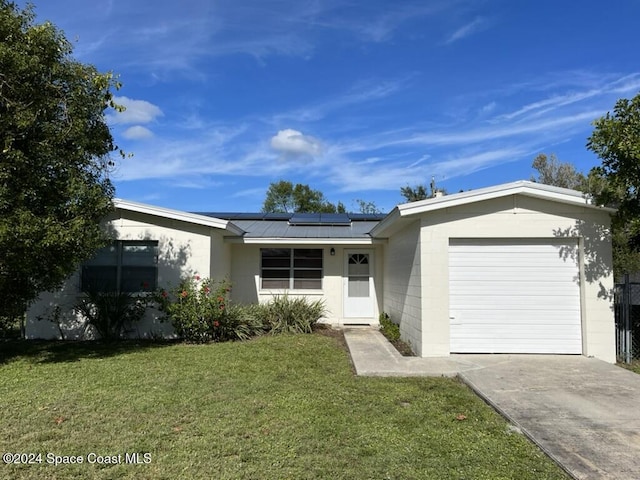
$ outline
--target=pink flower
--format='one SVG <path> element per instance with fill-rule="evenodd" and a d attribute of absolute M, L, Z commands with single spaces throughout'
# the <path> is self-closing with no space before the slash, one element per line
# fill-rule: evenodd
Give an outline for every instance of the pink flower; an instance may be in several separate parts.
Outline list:
<path fill-rule="evenodd" d="M 195 275 L 194 278 L 196 281 L 199 281 L 201 277 L 199 275 Z"/>
<path fill-rule="evenodd" d="M 220 324 L 219 321 L 217 321 L 217 320 L 213 322 L 214 327 L 219 327 Z"/>
<path fill-rule="evenodd" d="M 204 286 L 204 291 L 206 294 L 210 293 L 210 289 L 207 285 L 205 288 Z"/>
<path fill-rule="evenodd" d="M 222 302 L 224 301 L 224 297 L 221 296 L 220 295 L 217 299 L 218 302 Z"/>
<path fill-rule="evenodd" d="M 161 292 L 161 296 L 164 298 L 167 298 L 168 297 L 168 293 L 164 290 Z"/>
<path fill-rule="evenodd" d="M 188 294 L 189 293 L 185 290 L 183 290 L 180 295 L 182 298 L 186 298 Z"/>

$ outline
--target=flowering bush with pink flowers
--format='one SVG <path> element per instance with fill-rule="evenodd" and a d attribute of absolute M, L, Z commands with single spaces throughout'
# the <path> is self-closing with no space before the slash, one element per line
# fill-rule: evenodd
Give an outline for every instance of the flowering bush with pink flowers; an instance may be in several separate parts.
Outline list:
<path fill-rule="evenodd" d="M 229 297 L 231 287 L 228 281 L 217 281 L 207 278 L 202 278 L 196 275 L 182 280 L 178 286 L 169 290 L 163 289 L 156 293 L 155 299 L 164 315 L 164 320 L 170 321 L 174 328 L 177 335 L 187 341 L 201 343 L 214 341 L 243 340 L 263 332 L 264 328 L 260 320 L 242 308 L 231 304 Z"/>

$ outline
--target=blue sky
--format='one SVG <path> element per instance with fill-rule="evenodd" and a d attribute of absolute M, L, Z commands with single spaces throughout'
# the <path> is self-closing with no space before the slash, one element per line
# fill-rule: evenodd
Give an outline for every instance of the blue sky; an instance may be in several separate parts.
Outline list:
<path fill-rule="evenodd" d="M 539 153 L 552 153 L 586 171 L 600 162 L 585 146 L 592 121 L 612 109 L 617 98 L 631 98 L 640 91 L 640 65 L 638 61 L 640 5 L 639 0 L 594 1 L 410 0 L 199 0 L 103 0 L 95 3 L 84 0 L 35 0 L 38 21 L 51 20 L 74 42 L 76 59 L 119 74 L 123 86 L 116 96 L 127 112 L 107 115 L 118 145 L 134 156 L 121 161 L 112 175 L 117 197 L 190 211 L 259 211 L 269 183 L 283 179 L 306 184 L 323 192 L 329 200 L 357 210 L 356 198 L 374 202 L 386 212 L 402 200 L 399 187 L 435 181 L 451 193 L 532 177 L 531 161 Z"/>

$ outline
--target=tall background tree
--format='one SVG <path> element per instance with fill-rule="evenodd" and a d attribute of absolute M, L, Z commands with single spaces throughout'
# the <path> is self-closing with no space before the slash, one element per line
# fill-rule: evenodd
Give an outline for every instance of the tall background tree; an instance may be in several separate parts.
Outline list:
<path fill-rule="evenodd" d="M 423 184 L 416 185 L 415 187 L 405 186 L 400 189 L 401 194 L 407 202 L 413 202 L 436 197 L 438 195 L 446 195 L 447 193 L 445 189 L 437 188 L 436 186 L 435 177 L 432 177 L 429 187 Z"/>
<path fill-rule="evenodd" d="M 549 157 L 546 154 L 542 153 L 535 157 L 532 166 L 538 173 L 537 177 L 532 177 L 531 180 L 539 183 L 577 190 L 584 190 L 585 178 L 583 174 L 577 171 L 574 165 L 570 163 L 559 162 L 555 154 L 552 153 Z"/>
<path fill-rule="evenodd" d="M 577 171 L 574 165 L 568 162 L 561 162 L 552 154 L 549 161 L 546 155 L 540 154 L 534 159 L 532 167 L 539 173 L 531 179 L 540 183 L 578 190 L 593 197 L 596 204 L 618 208 L 618 212 L 612 217 L 612 230 L 613 262 L 614 274 L 618 278 L 625 273 L 640 272 L 640 222 L 638 218 L 640 212 L 631 210 L 624 204 L 630 193 L 624 185 L 611 177 L 617 174 L 617 170 L 608 172 L 603 165 L 592 169 L 587 176 Z M 589 143 L 600 134 L 597 120 L 595 132 L 590 138 Z"/>
<path fill-rule="evenodd" d="M 591 170 L 588 177 L 588 189 L 598 203 L 614 206 L 619 210 L 613 219 L 614 269 L 617 275 L 625 273 L 640 272 L 640 93 L 631 99 L 621 99 L 616 102 L 613 110 L 594 122 L 594 130 L 587 143 L 587 148 L 596 154 L 602 161 L 601 165 Z"/>
<path fill-rule="evenodd" d="M 291 182 L 282 180 L 270 184 L 262 208 L 262 212 L 291 213 L 346 213 L 346 208 L 342 203 L 334 204 L 328 201 L 320 191 L 311 189 L 308 184 L 294 184 Z"/>
<path fill-rule="evenodd" d="M 101 219 L 112 210 L 113 187 L 107 176 L 111 161 L 108 155 L 117 149 L 105 119 L 105 110 L 114 106 L 111 91 L 118 86 L 112 75 L 99 73 L 93 66 L 80 63 L 72 58 L 72 47 L 60 30 L 50 23 L 36 24 L 32 6 L 22 10 L 10 1 L 0 0 L 0 295 L 0 317 L 6 318 L 21 314 L 25 308 L 41 291 L 56 288 L 74 271 L 79 262 L 89 257 L 106 239 L 100 224 Z"/>

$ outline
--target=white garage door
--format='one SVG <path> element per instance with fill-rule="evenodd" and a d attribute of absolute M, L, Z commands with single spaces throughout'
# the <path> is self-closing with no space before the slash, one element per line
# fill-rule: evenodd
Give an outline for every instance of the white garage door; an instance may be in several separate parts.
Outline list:
<path fill-rule="evenodd" d="M 450 352 L 469 353 L 551 353 L 578 354 L 582 353 L 579 278 L 577 242 L 535 241 L 524 241 L 451 240 L 449 253 L 450 337 Z"/>

